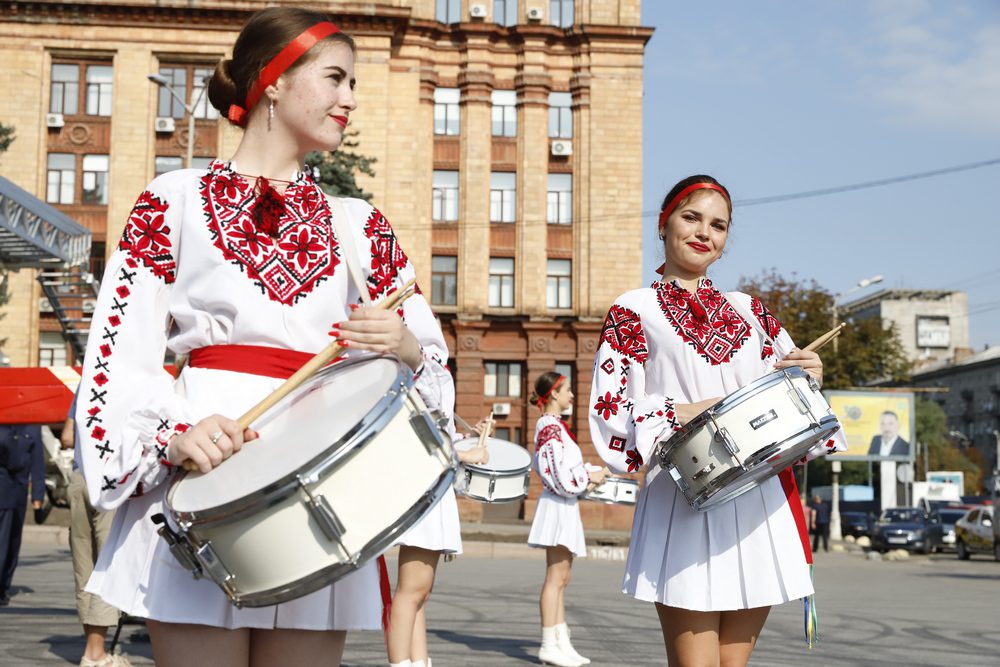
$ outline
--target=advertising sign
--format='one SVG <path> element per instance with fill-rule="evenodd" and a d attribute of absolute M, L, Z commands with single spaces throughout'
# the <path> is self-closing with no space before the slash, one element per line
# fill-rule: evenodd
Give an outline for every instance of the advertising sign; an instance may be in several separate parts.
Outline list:
<path fill-rule="evenodd" d="M 841 460 L 892 461 L 913 461 L 915 454 L 914 440 L 915 428 L 914 397 L 912 393 L 853 391 L 830 391 L 825 394 L 841 424 L 848 444 L 848 451 L 836 456 Z"/>

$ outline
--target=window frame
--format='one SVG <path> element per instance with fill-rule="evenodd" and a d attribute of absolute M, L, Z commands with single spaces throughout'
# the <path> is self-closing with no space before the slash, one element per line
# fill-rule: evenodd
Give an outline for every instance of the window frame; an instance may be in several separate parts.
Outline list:
<path fill-rule="evenodd" d="M 548 123 L 548 135 L 550 139 L 572 139 L 574 134 L 573 119 L 573 102 L 571 92 L 549 92 L 548 105 L 549 110 Z M 565 105 L 562 101 L 568 101 Z"/>
<path fill-rule="evenodd" d="M 459 203 L 460 187 L 459 172 L 455 170 L 436 170 L 432 170 L 432 222 L 447 223 L 457 222 L 459 218 Z M 454 185 L 440 183 L 439 176 L 443 179 L 444 175 L 454 175 Z"/>
<path fill-rule="evenodd" d="M 490 223 L 512 224 L 516 222 L 517 193 L 516 172 L 509 172 L 492 171 L 490 177 Z M 509 179 L 513 182 L 509 184 L 499 184 L 500 180 L 506 181 Z"/>
<path fill-rule="evenodd" d="M 546 209 L 546 220 L 548 224 L 573 225 L 573 177 L 572 173 L 554 172 L 549 172 L 547 182 Z M 568 178 L 569 185 L 568 189 L 557 185 L 554 186 L 553 181 L 561 181 Z"/>
<path fill-rule="evenodd" d="M 483 361 L 483 371 L 484 383 L 483 388 L 485 398 L 503 398 L 514 399 L 521 398 L 524 393 L 524 370 L 523 365 L 520 361 L 499 360 L 495 361 Z M 516 376 L 516 387 L 511 394 L 511 379 Z M 505 393 L 501 393 L 501 378 L 504 378 Z M 516 369 L 517 373 L 510 373 Z M 492 384 L 490 379 L 492 376 Z"/>
<path fill-rule="evenodd" d="M 500 89 L 491 91 L 491 136 L 511 138 L 517 136 L 517 94 L 515 90 Z M 512 94 L 514 100 L 508 101 Z"/>
<path fill-rule="evenodd" d="M 460 136 L 461 132 L 460 103 L 460 88 L 438 87 L 434 91 L 434 106 L 433 119 L 435 136 Z M 439 131 L 439 115 L 443 124 L 443 131 Z"/>
<path fill-rule="evenodd" d="M 548 258 L 546 264 L 546 302 L 547 308 L 555 310 L 566 310 L 573 308 L 572 277 L 572 260 L 565 258 Z M 565 263 L 567 273 L 557 273 L 552 270 L 554 262 Z M 555 303 L 553 303 L 552 294 L 553 286 L 555 290 Z M 566 302 L 563 301 L 563 289 L 566 293 Z"/>
<path fill-rule="evenodd" d="M 454 255 L 432 255 L 431 280 L 431 305 L 436 306 L 453 307 L 457 306 L 458 298 L 458 257 Z M 453 260 L 453 265 L 447 269 L 440 269 L 438 260 Z M 444 298 L 438 299 L 439 293 Z"/>
<path fill-rule="evenodd" d="M 516 307 L 515 275 L 516 269 L 516 263 L 514 257 L 490 257 L 488 267 L 488 306 L 492 308 L 505 308 L 510 309 Z M 509 271 L 497 268 L 500 262 L 510 262 Z M 505 295 L 510 297 L 505 299 Z M 496 292 L 496 298 L 493 297 Z"/>

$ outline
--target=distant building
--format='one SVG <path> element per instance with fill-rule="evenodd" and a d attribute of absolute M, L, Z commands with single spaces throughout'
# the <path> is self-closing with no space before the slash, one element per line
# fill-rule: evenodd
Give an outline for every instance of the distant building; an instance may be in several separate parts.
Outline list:
<path fill-rule="evenodd" d="M 894 324 L 909 359 L 914 363 L 914 368 L 921 368 L 936 362 L 943 362 L 967 351 L 969 345 L 968 300 L 966 292 L 945 290 L 888 289 L 877 292 L 839 307 L 841 314 L 857 318 L 878 317 L 885 324 Z"/>

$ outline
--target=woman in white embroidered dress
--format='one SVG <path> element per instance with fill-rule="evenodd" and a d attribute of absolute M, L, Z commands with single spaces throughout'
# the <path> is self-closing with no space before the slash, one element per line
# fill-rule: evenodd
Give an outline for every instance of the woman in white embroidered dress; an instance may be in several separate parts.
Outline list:
<path fill-rule="evenodd" d="M 290 371 L 264 374 L 257 367 L 283 361 L 297 366 L 337 336 L 349 351 L 392 352 L 416 371 L 418 389 L 428 406 L 450 415 L 455 400 L 442 334 L 425 300 L 419 295 L 406 301 L 400 313 L 359 307 L 360 295 L 344 266 L 344 251 L 331 227 L 331 209 L 318 185 L 298 170 L 309 150 L 336 150 L 355 104 L 354 43 L 320 13 L 292 8 L 269 8 L 253 15 L 241 31 L 230 60 L 221 61 L 209 85 L 209 99 L 230 121 L 246 129 L 232 160 L 215 162 L 206 170 L 179 170 L 157 177 L 140 196 L 104 275 L 82 374 L 77 415 L 82 466 L 94 506 L 119 512 L 87 589 L 129 614 L 146 618 L 158 665 L 216 665 L 339 664 L 347 629 L 377 629 L 384 602 L 374 562 L 330 586 L 288 603 L 262 608 L 235 608 L 211 581 L 195 579 L 176 562 L 149 519 L 162 511 L 167 478 L 186 460 L 208 473 L 255 435 L 232 420 L 276 388 Z M 415 273 L 382 214 L 362 200 L 344 199 L 370 297 L 377 301 L 398 288 Z M 176 382 L 162 367 L 166 349 L 192 358 Z"/>
<path fill-rule="evenodd" d="M 534 467 L 543 484 L 543 491 L 538 501 L 528 539 L 529 546 L 546 549 L 546 574 L 540 596 L 540 612 L 542 627 L 542 641 L 538 657 L 543 663 L 566 667 L 578 667 L 591 661 L 576 652 L 571 643 L 565 617 L 564 594 L 570 580 L 573 557 L 586 557 L 585 538 L 577 499 L 592 484 L 596 486 L 604 481 L 604 470 L 599 468 L 591 469 L 584 463 L 581 450 L 559 416 L 572 406 L 574 395 L 566 377 L 556 372 L 547 372 L 537 378 L 531 400 L 543 412 L 536 425 Z"/>
<path fill-rule="evenodd" d="M 821 382 L 823 366 L 818 354 L 797 350 L 786 332 L 758 299 L 739 292 L 728 295 L 754 315 L 775 344 L 761 338 L 706 277 L 707 268 L 722 255 L 732 222 L 729 192 L 710 176 L 693 176 L 679 182 L 665 197 L 658 225 L 665 252 L 662 282 L 618 296 L 607 315 L 596 358 L 591 397 L 590 426 L 596 449 L 613 471 L 637 472 L 650 460 L 655 444 L 725 396 L 773 370 L 798 365 Z M 728 503 L 701 513 L 690 508 L 670 477 L 651 464 L 636 507 L 622 592 L 656 605 L 670 665 L 745 665 L 771 606 L 813 594 L 808 543 L 793 474 L 788 470 Z M 809 458 L 847 447 L 838 438 L 814 447 Z"/>

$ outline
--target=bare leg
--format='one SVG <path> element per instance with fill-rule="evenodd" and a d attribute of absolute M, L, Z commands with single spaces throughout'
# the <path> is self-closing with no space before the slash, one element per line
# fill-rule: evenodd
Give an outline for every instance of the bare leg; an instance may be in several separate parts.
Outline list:
<path fill-rule="evenodd" d="M 411 642 L 410 657 L 412 662 L 422 661 L 427 662 L 428 654 L 426 628 L 426 604 L 421 606 L 417 613 Z"/>
<path fill-rule="evenodd" d="M 408 546 L 401 546 L 399 552 L 399 571 L 396 592 L 392 602 L 390 624 L 387 638 L 389 659 L 389 663 L 397 663 L 410 659 L 410 652 L 413 645 L 417 615 L 430 595 L 432 589 L 439 556 L 439 552 Z M 426 636 L 421 642 L 426 646 Z"/>
<path fill-rule="evenodd" d="M 252 629 L 250 633 L 250 667 L 271 667 L 275 665 L 339 665 L 343 653 L 347 631 L 315 631 L 291 629 Z"/>
<path fill-rule="evenodd" d="M 660 622 L 670 667 L 720 667 L 720 646 L 719 642 L 720 612 L 700 612 L 655 604 Z"/>
<path fill-rule="evenodd" d="M 722 612 L 719 630 L 720 656 L 720 667 L 744 667 L 748 662 L 753 649 L 769 613 L 771 607 L 761 607 L 752 609 Z"/>
<path fill-rule="evenodd" d="M 100 660 L 107 656 L 105 642 L 108 628 L 104 626 L 96 626 L 83 624 L 86 639 L 86 643 L 83 657 L 89 660 Z"/>
<path fill-rule="evenodd" d="M 540 597 L 540 615 L 543 628 L 552 627 L 564 622 L 565 612 L 562 604 L 564 591 L 570 580 L 573 555 L 568 549 L 562 546 L 546 547 L 546 559 L 547 563 L 546 574 Z"/>
<path fill-rule="evenodd" d="M 203 625 L 166 623 L 148 619 L 147 625 L 152 645 L 155 662 L 158 667 L 248 667 L 250 650 L 250 630 L 245 628 L 233 630 Z"/>
<path fill-rule="evenodd" d="M 566 582 L 564 586 L 559 590 L 556 623 L 557 625 L 565 623 L 565 603 L 564 603 L 566 587 L 568 586 L 569 580 L 571 578 L 570 573 L 567 573 Z"/>

